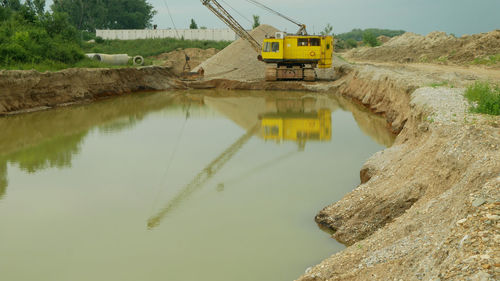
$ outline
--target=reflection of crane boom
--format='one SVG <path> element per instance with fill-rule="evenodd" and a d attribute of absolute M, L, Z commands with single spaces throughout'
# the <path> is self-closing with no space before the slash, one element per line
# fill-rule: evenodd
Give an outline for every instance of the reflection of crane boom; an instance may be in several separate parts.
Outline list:
<path fill-rule="evenodd" d="M 182 188 L 180 192 L 159 212 L 148 220 L 148 228 L 151 229 L 159 225 L 166 214 L 176 207 L 180 202 L 194 192 L 194 191 L 202 186 L 219 171 L 252 136 L 258 130 L 259 126 L 257 124 L 228 148 L 196 175 L 194 179 Z"/>

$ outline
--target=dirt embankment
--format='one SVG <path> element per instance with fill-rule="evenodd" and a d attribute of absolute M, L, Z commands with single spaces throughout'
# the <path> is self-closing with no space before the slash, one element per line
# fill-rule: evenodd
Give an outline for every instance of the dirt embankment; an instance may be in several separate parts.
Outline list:
<path fill-rule="evenodd" d="M 321 280 L 470 280 L 497 280 L 500 276 L 500 220 L 500 118 L 468 113 L 468 105 L 463 96 L 464 89 L 460 87 L 470 82 L 462 74 L 432 73 L 402 68 L 380 67 L 369 65 L 345 65 L 339 69 L 344 72 L 343 77 L 331 85 L 328 91 L 335 92 L 354 98 L 377 113 L 385 115 L 393 130 L 400 131 L 393 146 L 375 154 L 365 163 L 360 172 L 361 184 L 341 200 L 323 209 L 315 218 L 318 224 L 332 232 L 333 237 L 349 246 L 347 249 L 306 270 L 300 281 Z M 421 87 L 433 81 L 439 81 L 445 77 L 450 78 L 459 88 L 437 87 Z"/>
<path fill-rule="evenodd" d="M 31 110 L 38 110 L 71 103 L 91 101 L 111 95 L 117 95 L 144 90 L 159 90 L 185 88 L 184 84 L 177 80 L 167 67 L 144 67 L 142 68 L 100 69 L 69 69 L 57 72 L 48 72 L 42 73 L 35 71 L 0 71 L 0 115 L 11 112 Z"/>
<path fill-rule="evenodd" d="M 458 38 L 452 35 L 448 35 L 443 32 L 432 32 L 425 36 L 409 32 L 391 39 L 381 46 L 372 48 L 366 47 L 354 49 L 344 54 L 347 59 L 384 62 L 413 63 L 427 63 L 431 62 L 445 64 L 457 64 L 462 65 L 471 63 L 476 59 L 482 59 L 485 64 L 491 63 L 498 67 L 500 62 L 495 63 L 487 60 L 489 56 L 496 56 L 500 55 L 500 30 L 495 30 L 491 32 L 471 35 L 465 35 Z"/>

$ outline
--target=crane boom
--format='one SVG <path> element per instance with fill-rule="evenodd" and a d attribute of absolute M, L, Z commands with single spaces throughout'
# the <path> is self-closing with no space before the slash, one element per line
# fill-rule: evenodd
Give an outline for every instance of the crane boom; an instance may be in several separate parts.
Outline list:
<path fill-rule="evenodd" d="M 250 43 L 252 47 L 257 53 L 261 53 L 261 46 L 232 16 L 228 13 L 226 9 L 219 4 L 216 0 L 201 0 L 202 4 L 205 6 L 227 25 L 237 34 L 242 38 Z"/>
<path fill-rule="evenodd" d="M 246 1 L 255 5 L 261 8 L 279 16 L 299 26 L 299 30 L 297 33 L 297 35 L 307 35 L 306 26 L 305 24 L 300 23 L 293 19 L 275 10 L 255 0 L 246 0 Z"/>
<path fill-rule="evenodd" d="M 204 184 L 211 178 L 233 157 L 236 152 L 240 150 L 243 145 L 252 137 L 259 127 L 260 126 L 256 125 L 248 131 L 210 163 L 192 179 L 192 181 L 185 185 L 177 195 L 162 209 L 154 216 L 149 219 L 147 224 L 149 229 L 151 229 L 159 225 L 167 213 L 176 207 L 184 199 Z"/>

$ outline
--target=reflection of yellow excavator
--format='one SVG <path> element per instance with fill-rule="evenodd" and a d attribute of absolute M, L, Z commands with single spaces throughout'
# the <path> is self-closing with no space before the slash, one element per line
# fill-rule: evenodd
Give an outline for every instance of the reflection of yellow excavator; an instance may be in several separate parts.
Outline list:
<path fill-rule="evenodd" d="M 316 78 L 314 68 L 330 68 L 332 65 L 332 57 L 334 45 L 332 36 L 312 35 L 307 35 L 306 26 L 262 4 L 255 0 L 246 0 L 299 26 L 297 34 L 289 35 L 283 32 L 277 32 L 272 36 L 264 40 L 262 45 L 254 38 L 215 0 L 201 0 L 202 3 L 243 39 L 249 42 L 253 49 L 259 54 L 258 58 L 267 64 L 265 76 L 267 81 L 286 80 L 297 80 L 314 81 Z"/>
<path fill-rule="evenodd" d="M 147 225 L 150 230 L 157 227 L 168 213 L 174 209 L 186 198 L 200 188 L 218 172 L 244 145 L 254 134 L 258 133 L 260 127 L 260 136 L 266 140 L 270 139 L 279 142 L 286 140 L 296 141 L 299 146 L 299 150 L 304 150 L 306 141 L 310 140 L 329 141 L 331 138 L 331 111 L 328 109 L 322 109 L 305 113 L 304 110 L 305 105 L 303 100 L 295 100 L 277 100 L 276 105 L 278 109 L 278 113 L 267 113 L 259 116 L 261 122 L 258 122 L 195 176 L 192 181 L 183 187 L 176 196 L 172 199 L 155 215 L 149 219 Z"/>
<path fill-rule="evenodd" d="M 263 139 L 268 140 L 273 140 L 277 142 L 282 142 L 286 140 L 295 141 L 298 143 L 300 148 L 303 149 L 307 140 L 329 141 L 331 138 L 331 111 L 328 109 L 320 109 L 319 111 L 307 113 L 296 113 L 292 112 L 282 113 L 271 113 L 260 115 L 261 123 L 261 129 L 260 134 Z"/>

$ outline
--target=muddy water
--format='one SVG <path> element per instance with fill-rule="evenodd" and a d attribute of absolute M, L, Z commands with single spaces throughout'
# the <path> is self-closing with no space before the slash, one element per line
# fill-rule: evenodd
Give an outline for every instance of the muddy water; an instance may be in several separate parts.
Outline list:
<path fill-rule="evenodd" d="M 198 92 L 140 94 L 87 105 L 9 117 L 0 119 L 0 280 L 218 280 L 293 280 L 307 268 L 343 248 L 315 225 L 313 218 L 318 210 L 352 190 L 359 182 L 359 170 L 363 162 L 373 153 L 392 143 L 393 138 L 386 130 L 383 120 L 344 100 L 303 93 Z"/>

